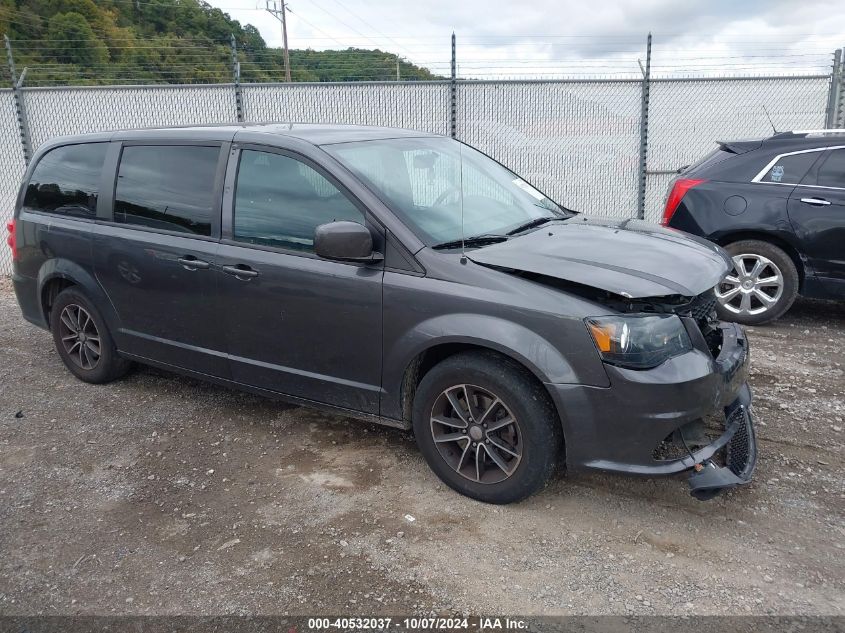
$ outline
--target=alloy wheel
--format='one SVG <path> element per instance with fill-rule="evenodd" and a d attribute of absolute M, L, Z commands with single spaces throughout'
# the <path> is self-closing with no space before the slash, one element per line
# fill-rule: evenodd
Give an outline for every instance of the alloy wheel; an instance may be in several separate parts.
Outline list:
<path fill-rule="evenodd" d="M 734 269 L 721 283 L 716 290 L 716 298 L 725 309 L 733 314 L 749 316 L 762 314 L 777 304 L 783 294 L 784 286 L 783 274 L 776 264 L 764 256 L 753 254 L 740 254 L 733 257 Z"/>
<path fill-rule="evenodd" d="M 61 311 L 59 329 L 62 346 L 73 363 L 84 370 L 93 370 L 99 362 L 101 354 L 101 341 L 99 333 L 93 319 L 86 309 L 76 304 L 69 304 Z"/>
<path fill-rule="evenodd" d="M 441 456 L 452 469 L 465 478 L 478 483 L 493 484 L 506 480 L 514 473 L 522 458 L 523 444 L 518 421 L 503 401 L 489 390 L 469 384 L 461 384 L 447 388 L 438 396 L 432 409 L 430 421 L 433 440 Z"/>

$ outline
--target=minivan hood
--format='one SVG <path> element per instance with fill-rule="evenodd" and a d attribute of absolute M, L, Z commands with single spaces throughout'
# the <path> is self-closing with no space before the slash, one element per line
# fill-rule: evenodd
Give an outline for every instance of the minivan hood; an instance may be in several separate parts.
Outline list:
<path fill-rule="evenodd" d="M 548 224 L 530 233 L 472 251 L 466 255 L 473 262 L 483 265 L 533 273 L 593 287 L 629 298 L 640 298 L 673 295 L 696 296 L 718 284 L 733 266 L 730 258 L 721 248 L 700 238 L 635 219 L 594 218 L 579 215 L 569 219 Z"/>

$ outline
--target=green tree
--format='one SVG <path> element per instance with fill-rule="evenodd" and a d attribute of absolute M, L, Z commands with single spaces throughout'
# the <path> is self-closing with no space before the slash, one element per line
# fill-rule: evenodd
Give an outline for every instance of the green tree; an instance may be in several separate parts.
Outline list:
<path fill-rule="evenodd" d="M 236 38 L 242 80 L 246 82 L 283 81 L 283 52 L 278 48 L 268 48 L 255 26 L 240 23 L 202 0 L 0 0 L 0 31 L 9 34 L 18 68 L 28 67 L 27 84 L 32 85 L 76 84 L 229 82 L 232 77 L 230 35 Z M 397 55 L 384 51 L 351 48 L 343 51 L 294 50 L 290 52 L 293 81 L 322 81 L 395 80 Z M 438 78 L 430 72 L 399 59 L 402 80 L 421 80 Z"/>
<path fill-rule="evenodd" d="M 74 12 L 56 14 L 50 19 L 47 34 L 47 38 L 50 44 L 52 52 L 59 61 L 86 66 L 105 65 L 109 60 L 109 53 L 107 47 L 96 35 L 84 15 Z"/>

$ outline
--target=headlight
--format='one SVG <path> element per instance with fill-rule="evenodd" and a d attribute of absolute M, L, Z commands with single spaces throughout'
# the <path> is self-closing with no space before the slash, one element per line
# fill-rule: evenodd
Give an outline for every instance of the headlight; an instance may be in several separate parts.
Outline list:
<path fill-rule="evenodd" d="M 589 318 L 585 321 L 603 360 L 611 364 L 636 369 L 644 369 L 656 367 L 669 358 L 691 350 L 692 346 L 688 335 L 680 319 L 675 315 L 621 315 L 617 316 Z"/>

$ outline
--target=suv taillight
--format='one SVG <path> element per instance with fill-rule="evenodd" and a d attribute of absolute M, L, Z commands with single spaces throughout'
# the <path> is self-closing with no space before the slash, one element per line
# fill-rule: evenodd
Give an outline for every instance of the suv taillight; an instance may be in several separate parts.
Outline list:
<path fill-rule="evenodd" d="M 16 240 L 16 234 L 15 230 L 16 226 L 16 222 L 14 219 L 7 223 L 7 229 L 9 233 L 7 240 L 7 245 L 11 248 L 12 256 L 12 261 L 17 261 L 18 255 Z"/>
<path fill-rule="evenodd" d="M 692 188 L 705 182 L 705 179 L 692 179 L 678 178 L 673 184 L 671 191 L 668 196 L 660 224 L 667 227 L 676 210 L 686 193 Z"/>

